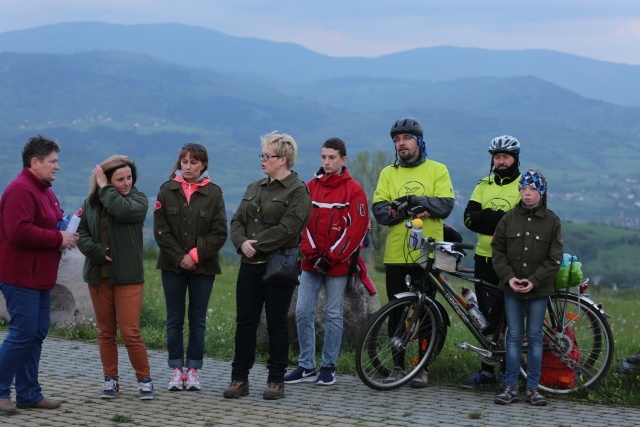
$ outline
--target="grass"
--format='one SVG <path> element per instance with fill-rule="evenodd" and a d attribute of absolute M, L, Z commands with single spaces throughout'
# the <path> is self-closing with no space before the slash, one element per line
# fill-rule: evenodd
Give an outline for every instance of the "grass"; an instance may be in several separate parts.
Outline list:
<path fill-rule="evenodd" d="M 640 316 L 637 302 L 640 298 L 640 289 L 616 291 L 594 287 L 589 290 L 594 301 L 603 303 L 605 310 L 614 317 L 609 320 L 615 340 L 614 359 L 608 374 L 602 383 L 588 392 L 579 392 L 561 399 L 580 400 L 604 404 L 640 406 L 640 384 L 634 376 L 622 376 L 614 375 L 622 359 L 638 351 L 639 341 Z M 238 265 L 223 265 L 223 274 L 216 278 L 207 315 L 207 332 L 205 346 L 205 355 L 225 360 L 232 360 L 234 348 L 235 318 L 235 283 Z M 439 385 L 455 386 L 462 376 L 473 373 L 479 366 L 479 358 L 470 352 L 462 352 L 456 345 L 464 341 L 473 342 L 474 338 L 455 315 L 449 315 L 452 320 L 444 348 L 430 369 L 430 382 Z M 154 267 L 154 261 L 145 261 L 145 294 L 141 319 L 141 329 L 148 348 L 165 350 L 165 304 L 159 273 Z M 76 340 L 97 341 L 97 331 L 93 325 L 52 330 L 51 335 Z M 338 362 L 339 372 L 355 375 L 355 350 L 350 345 L 343 345 Z M 378 284 L 381 303 L 386 303 L 383 273 L 372 271 L 373 282 Z M 299 349 L 292 345 L 289 356 L 290 364 L 295 366 Z M 267 353 L 259 350 L 256 361 L 266 362 Z"/>

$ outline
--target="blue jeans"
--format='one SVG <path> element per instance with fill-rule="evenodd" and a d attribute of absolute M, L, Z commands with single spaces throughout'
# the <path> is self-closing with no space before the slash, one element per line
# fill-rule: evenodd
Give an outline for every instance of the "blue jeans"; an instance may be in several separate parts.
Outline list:
<path fill-rule="evenodd" d="M 51 292 L 47 290 L 34 290 L 0 282 L 0 288 L 6 301 L 7 310 L 10 316 L 9 332 L 2 343 L 0 350 L 0 398 L 9 399 L 11 385 L 15 376 L 16 404 L 22 406 L 34 405 L 44 399 L 38 379 L 39 364 L 43 342 L 48 333 L 50 321 Z"/>
<path fill-rule="evenodd" d="M 543 325 L 548 301 L 547 297 L 528 300 L 519 299 L 505 292 L 505 309 L 507 321 L 506 354 L 506 363 L 505 386 L 517 387 L 520 370 L 524 332 L 525 309 L 526 315 L 527 359 L 527 388 L 538 388 L 541 374 L 541 368 L 543 349 Z"/>
<path fill-rule="evenodd" d="M 236 319 L 235 352 L 231 377 L 232 381 L 248 381 L 249 372 L 255 361 L 257 330 L 263 307 L 266 313 L 267 328 L 269 340 L 269 356 L 267 361 L 268 375 L 268 382 L 283 383 L 288 362 L 289 336 L 287 317 L 293 291 L 296 286 L 280 283 L 267 283 L 262 281 L 262 277 L 265 271 L 265 264 L 255 264 L 241 263 L 237 280 L 236 295 L 237 315 Z"/>
<path fill-rule="evenodd" d="M 299 365 L 306 369 L 314 369 L 316 365 L 315 355 L 316 351 L 316 341 L 314 315 L 320 289 L 325 286 L 325 306 L 324 310 L 325 324 L 324 338 L 321 367 L 336 367 L 341 345 L 343 330 L 343 310 L 344 294 L 347 282 L 347 276 L 331 276 L 302 271 L 296 307 L 296 323 L 300 348 Z"/>
<path fill-rule="evenodd" d="M 166 330 L 168 354 L 168 367 L 173 368 L 181 368 L 185 366 L 189 369 L 202 369 L 206 329 L 206 318 L 209 301 L 216 275 L 195 274 L 187 272 L 178 274 L 171 271 L 163 270 L 161 275 L 167 311 Z M 185 303 L 187 292 L 189 297 L 188 312 L 189 336 L 186 357 L 186 366 L 184 359 L 183 329 L 185 316 Z"/>

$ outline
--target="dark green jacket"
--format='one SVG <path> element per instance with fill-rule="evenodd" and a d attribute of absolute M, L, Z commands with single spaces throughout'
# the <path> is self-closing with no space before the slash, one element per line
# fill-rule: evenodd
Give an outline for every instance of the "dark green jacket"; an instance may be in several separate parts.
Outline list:
<path fill-rule="evenodd" d="M 99 198 L 102 204 L 90 205 L 88 197 L 83 203 L 81 221 L 78 228 L 79 238 L 78 246 L 80 250 L 86 257 L 83 270 L 83 278 L 85 282 L 92 284 L 100 284 L 101 265 L 107 263 L 106 256 L 111 257 L 109 279 L 109 284 L 138 284 L 144 282 L 143 252 L 143 224 L 148 208 L 148 200 L 146 195 L 138 190 L 133 186 L 129 194 L 125 196 L 120 195 L 113 185 L 107 185 L 99 190 Z M 109 248 L 108 252 L 101 242 L 100 233 L 100 216 L 103 205 L 109 214 L 108 225 Z"/>
<path fill-rule="evenodd" d="M 274 180 L 270 182 L 268 178 L 261 179 L 249 185 L 236 212 L 231 220 L 231 239 L 238 252 L 242 254 L 240 248 L 246 240 L 258 240 L 254 247 L 257 251 L 256 256 L 250 259 L 242 255 L 242 262 L 251 263 L 257 263 L 266 261 L 266 254 L 280 248 L 289 248 L 299 246 L 302 230 L 306 224 L 310 215 L 312 207 L 309 192 L 306 186 L 298 177 L 297 173 L 292 171 L 284 180 Z"/>
<path fill-rule="evenodd" d="M 220 274 L 221 270 L 218 253 L 227 239 L 227 218 L 221 189 L 216 185 L 211 183 L 201 186 L 192 194 L 188 203 L 181 184 L 173 179 L 166 182 L 161 186 L 154 211 L 154 236 L 160 250 L 156 268 L 163 270 L 168 270 L 177 273 L 184 271 L 179 265 L 186 254 L 193 248 L 197 248 L 198 260 L 194 273 L 210 275 Z"/>
<path fill-rule="evenodd" d="M 561 264 L 563 253 L 563 242 L 560 219 L 543 204 L 533 209 L 525 208 L 521 201 L 517 207 L 506 213 L 497 226 L 492 243 L 493 267 L 500 280 L 500 288 L 505 292 L 522 299 L 533 299 L 551 295 L 555 292 L 554 281 L 555 276 Z M 513 277 L 521 279 L 527 278 L 534 285 L 534 289 L 527 293 L 516 293 L 509 287 L 508 282 Z"/>

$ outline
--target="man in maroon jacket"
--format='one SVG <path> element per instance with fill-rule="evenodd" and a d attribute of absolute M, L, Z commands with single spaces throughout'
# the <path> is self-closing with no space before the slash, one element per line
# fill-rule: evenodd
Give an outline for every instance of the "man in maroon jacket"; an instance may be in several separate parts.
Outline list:
<path fill-rule="evenodd" d="M 347 160 L 345 143 L 338 138 L 331 138 L 324 143 L 321 150 L 322 166 L 314 178 L 307 183 L 312 201 L 312 212 L 306 228 L 302 232 L 301 251 L 304 257 L 296 307 L 296 322 L 300 347 L 299 366 L 285 377 L 285 384 L 315 381 L 317 385 L 330 385 L 336 382 L 336 365 L 341 345 L 343 326 L 343 306 L 344 294 L 351 262 L 358 262 L 351 257 L 363 241 L 368 225 L 368 212 L 366 195 L 361 185 L 352 178 L 344 165 Z M 325 331 L 320 374 L 316 374 L 314 314 L 319 291 L 325 286 Z"/>
<path fill-rule="evenodd" d="M 77 243 L 79 234 L 56 230 L 57 223 L 63 216 L 58 200 L 50 188 L 59 169 L 58 160 L 59 147 L 55 142 L 38 135 L 29 140 L 22 152 L 23 170 L 6 188 L 0 200 L 0 289 L 3 293 L 11 320 L 8 334 L 0 346 L 0 412 L 13 415 L 18 411 L 9 398 L 11 385 L 15 377 L 16 402 L 17 408 L 32 408 L 53 409 L 60 406 L 60 402 L 45 399 L 41 392 L 38 376 L 39 363 L 43 341 L 48 333 L 50 318 L 50 293 L 56 282 L 61 253 L 60 248 L 74 248 Z"/>

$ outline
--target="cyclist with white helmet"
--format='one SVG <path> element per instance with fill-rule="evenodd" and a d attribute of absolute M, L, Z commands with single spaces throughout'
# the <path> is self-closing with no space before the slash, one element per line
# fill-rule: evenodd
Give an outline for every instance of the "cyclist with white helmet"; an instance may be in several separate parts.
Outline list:
<path fill-rule="evenodd" d="M 504 135 L 491 140 L 489 151 L 492 157 L 489 175 L 479 181 L 472 194 L 464 213 L 464 223 L 467 228 L 478 234 L 478 241 L 475 252 L 475 277 L 496 285 L 499 281 L 492 264 L 492 252 L 491 243 L 497 224 L 507 211 L 515 207 L 520 200 L 518 185 L 520 177 L 519 164 L 520 142 L 512 136 Z M 488 320 L 490 327 L 483 332 L 491 335 L 500 319 L 499 315 L 502 311 L 504 300 L 502 292 L 492 291 L 480 284 L 475 285 L 479 308 Z M 479 371 L 459 383 L 462 388 L 474 389 L 483 386 L 495 387 L 496 383 L 493 366 L 483 362 Z"/>
<path fill-rule="evenodd" d="M 451 212 L 455 202 L 453 189 L 448 170 L 445 165 L 427 158 L 422 126 L 414 118 L 402 118 L 392 125 L 390 135 L 394 145 L 396 156 L 394 164 L 386 167 L 381 171 L 373 199 L 372 211 L 378 223 L 388 227 L 384 258 L 387 294 L 390 301 L 395 299 L 395 295 L 406 290 L 405 277 L 413 269 L 421 269 L 418 265 L 407 265 L 404 253 L 407 247 L 407 235 L 403 221 L 412 215 L 423 220 L 423 235 L 439 241 L 443 240 L 443 221 Z M 405 376 L 403 355 L 396 355 L 395 365 L 388 382 L 394 382 Z M 427 386 L 428 376 L 426 371 L 422 371 L 411 380 L 411 387 L 422 388 Z"/>

